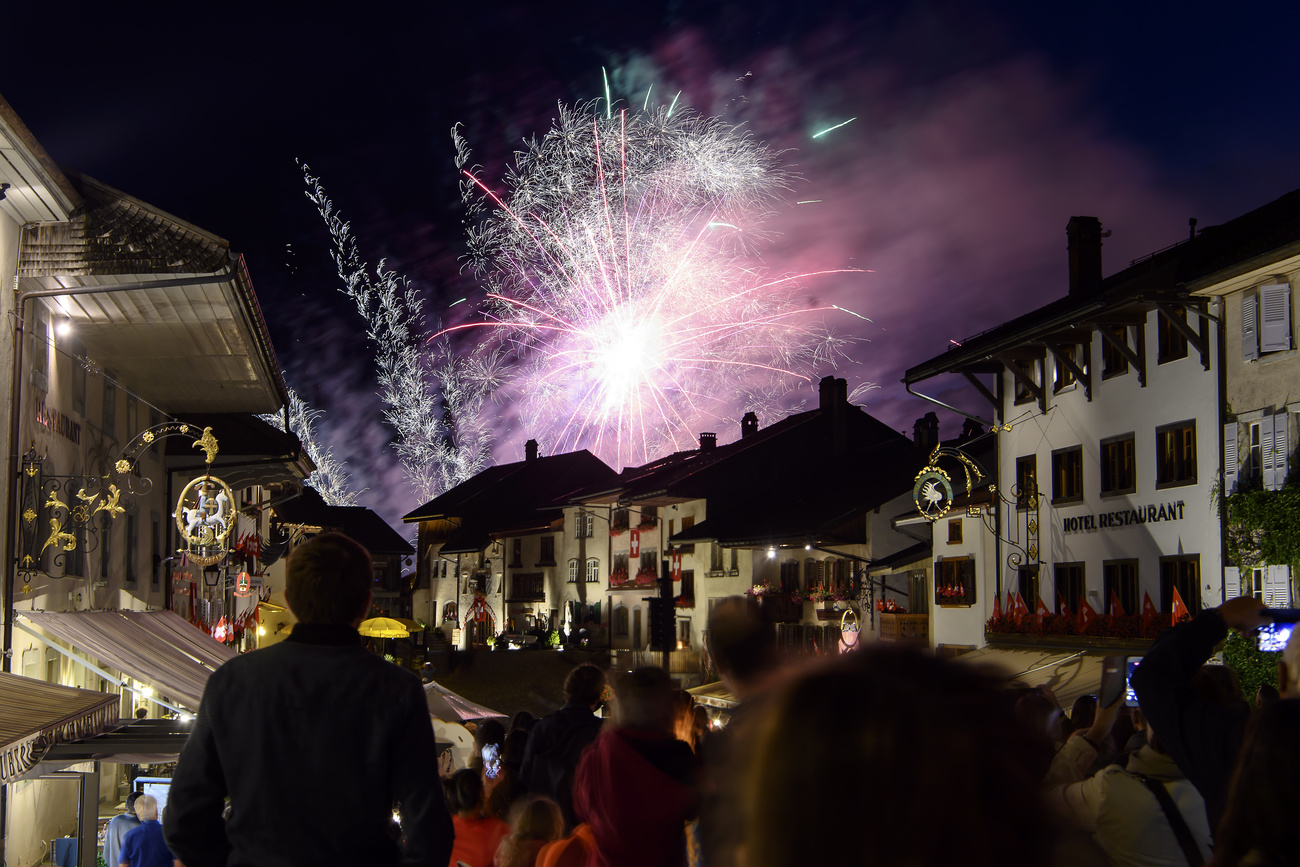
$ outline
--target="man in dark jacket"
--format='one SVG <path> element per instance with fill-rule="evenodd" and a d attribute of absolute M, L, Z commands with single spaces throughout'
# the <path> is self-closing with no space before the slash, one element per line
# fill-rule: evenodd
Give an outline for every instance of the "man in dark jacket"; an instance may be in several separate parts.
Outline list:
<path fill-rule="evenodd" d="M 1193 686 L 1193 678 L 1231 627 L 1247 635 L 1268 621 L 1263 603 L 1252 597 L 1239 597 L 1197 615 L 1194 619 L 1165 632 L 1157 638 L 1133 674 L 1132 683 L 1147 723 L 1171 756 L 1204 798 L 1211 828 L 1217 827 L 1232 770 L 1243 738 L 1250 707 L 1241 702 L 1227 707 L 1204 698 Z"/>
<path fill-rule="evenodd" d="M 560 709 L 537 722 L 531 730 L 520 768 L 519 779 L 522 792 L 548 796 L 560 805 L 569 830 L 575 825 L 572 797 L 573 776 L 583 751 L 599 734 L 602 721 L 594 712 L 601 702 L 606 683 L 605 673 L 593 664 L 585 663 L 574 668 L 566 678 L 563 689 L 565 703 Z"/>
<path fill-rule="evenodd" d="M 229 864 L 294 865 L 353 864 L 446 867 L 454 836 L 437 771 L 434 735 L 423 691 L 415 675 L 364 650 L 357 628 L 370 607 L 371 558 L 363 547 L 341 534 L 322 534 L 300 545 L 287 562 L 286 600 L 299 621 L 287 641 L 240 656 L 219 667 L 208 682 L 193 731 L 180 757 L 171 787 L 164 828 L 169 849 L 188 867 L 223 867 Z M 400 814 L 400 844 L 393 823 L 395 810 Z M 228 796 L 231 814 L 223 823 L 222 810 Z"/>

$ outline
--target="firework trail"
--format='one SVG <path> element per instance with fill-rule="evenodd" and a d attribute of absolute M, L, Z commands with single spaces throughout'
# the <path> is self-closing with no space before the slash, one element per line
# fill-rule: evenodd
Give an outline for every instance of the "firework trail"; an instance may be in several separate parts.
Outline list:
<path fill-rule="evenodd" d="M 316 435 L 315 421 L 323 412 L 319 410 L 311 409 L 292 388 L 288 388 L 288 418 L 289 430 L 298 436 L 315 469 L 305 482 L 319 493 L 327 504 L 338 506 L 356 506 L 359 492 L 352 492 L 349 488 L 349 479 L 344 463 L 334 457 L 332 448 L 323 448 Z M 285 431 L 285 420 L 283 415 L 277 413 L 258 416 L 280 431 Z"/>
<path fill-rule="evenodd" d="M 756 255 L 765 237 L 761 226 L 788 190 L 792 177 L 780 167 L 780 156 L 734 125 L 673 109 L 599 112 L 595 103 L 571 109 L 561 106 L 553 127 L 539 140 L 527 141 L 504 181 L 505 192 L 496 192 L 469 163 L 469 150 L 458 129 L 453 129 L 464 197 L 469 209 L 469 264 L 488 289 L 477 320 L 436 332 L 434 341 L 471 339 L 473 346 L 461 356 L 477 359 L 475 393 L 487 392 L 518 407 L 525 431 L 552 453 L 586 447 L 615 466 L 640 464 L 693 444 L 697 433 L 752 410 L 771 418 L 783 398 L 821 365 L 834 365 L 845 343 L 822 326 L 817 311 L 799 297 L 797 280 L 814 275 L 768 275 Z"/>

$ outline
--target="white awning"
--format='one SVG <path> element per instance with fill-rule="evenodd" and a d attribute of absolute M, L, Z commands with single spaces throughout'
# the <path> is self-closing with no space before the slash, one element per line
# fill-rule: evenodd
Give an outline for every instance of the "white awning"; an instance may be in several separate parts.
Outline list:
<path fill-rule="evenodd" d="M 127 611 L 87 611 L 83 612 L 21 612 L 20 616 L 47 633 L 132 678 L 153 687 L 157 693 L 168 696 L 191 710 L 197 710 L 208 678 L 222 663 L 235 656 L 235 652 L 170 611 L 137 612 Z"/>
<path fill-rule="evenodd" d="M 7 673 L 0 673 L 0 766 L 0 784 L 7 784 L 21 778 L 50 746 L 100 734 L 116 727 L 119 722 L 119 696 L 72 688 Z"/>
<path fill-rule="evenodd" d="M 1063 708 L 1067 708 L 1081 695 L 1099 692 L 1102 662 L 1106 652 L 1067 649 L 1017 648 L 988 646 L 956 657 L 958 661 L 994 669 L 1006 678 L 1010 685 L 1029 686 L 1046 686 L 1054 693 Z"/>

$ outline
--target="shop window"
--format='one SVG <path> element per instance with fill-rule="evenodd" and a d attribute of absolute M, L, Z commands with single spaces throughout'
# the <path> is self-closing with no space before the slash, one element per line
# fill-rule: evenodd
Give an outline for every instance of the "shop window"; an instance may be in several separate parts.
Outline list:
<path fill-rule="evenodd" d="M 1197 480 L 1195 437 L 1195 420 L 1168 425 L 1158 428 L 1156 433 L 1157 483 L 1158 488 L 1195 484 Z"/>
<path fill-rule="evenodd" d="M 1057 597 L 1053 604 L 1055 613 L 1062 614 L 1062 605 L 1066 605 L 1071 613 L 1077 613 L 1080 609 L 1082 601 L 1086 593 L 1085 568 L 1083 563 L 1057 563 L 1054 568 L 1054 581 Z M 1027 604 L 1036 609 L 1036 603 L 1030 603 L 1027 599 Z"/>
<path fill-rule="evenodd" d="M 1178 308 L 1157 313 L 1158 363 L 1162 364 L 1187 357 L 1188 351 L 1188 343 L 1185 335 L 1174 326 L 1171 317 L 1184 326 L 1187 322 L 1185 309 Z"/>
<path fill-rule="evenodd" d="M 1100 491 L 1102 496 L 1111 496 L 1135 492 L 1135 437 L 1132 433 L 1102 440 L 1100 444 Z"/>
<path fill-rule="evenodd" d="M 540 552 L 538 566 L 555 566 L 555 541 L 554 536 L 548 535 L 540 537 Z"/>
<path fill-rule="evenodd" d="M 1139 595 L 1139 564 L 1136 559 L 1107 561 L 1103 562 L 1103 586 L 1105 613 L 1116 614 L 1113 603 L 1117 601 L 1125 614 L 1138 614 L 1141 610 Z"/>
<path fill-rule="evenodd" d="M 1199 588 L 1199 554 L 1160 557 L 1161 611 L 1170 614 L 1173 609 L 1173 591 L 1176 586 L 1180 597 L 1193 617 L 1201 610 L 1201 596 Z"/>
<path fill-rule="evenodd" d="M 1081 445 L 1068 448 L 1052 451 L 1052 469 L 1053 477 L 1052 500 L 1053 504 L 1082 501 L 1083 496 L 1083 474 Z"/>
<path fill-rule="evenodd" d="M 1016 458 L 1016 489 L 1015 493 L 1018 508 L 1027 509 L 1035 505 L 1037 500 L 1036 455 L 1029 455 Z"/>

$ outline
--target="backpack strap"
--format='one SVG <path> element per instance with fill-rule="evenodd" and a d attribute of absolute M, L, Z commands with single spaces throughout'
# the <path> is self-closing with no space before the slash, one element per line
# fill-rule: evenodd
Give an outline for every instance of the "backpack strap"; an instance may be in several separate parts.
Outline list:
<path fill-rule="evenodd" d="M 1151 791 L 1160 805 L 1187 860 L 1190 867 L 1202 867 L 1204 860 L 1185 820 L 1164 784 L 1138 772 L 1126 772 L 1140 781 Z"/>

